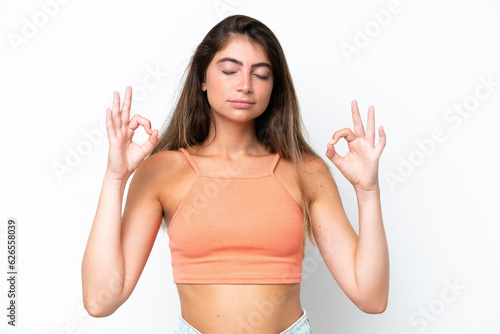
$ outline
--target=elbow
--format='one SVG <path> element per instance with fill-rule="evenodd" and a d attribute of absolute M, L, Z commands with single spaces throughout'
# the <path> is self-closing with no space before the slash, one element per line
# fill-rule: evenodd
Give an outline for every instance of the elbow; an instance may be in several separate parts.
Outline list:
<path fill-rule="evenodd" d="M 357 306 L 360 310 L 368 314 L 379 314 L 383 313 L 387 309 L 388 303 L 388 296 L 386 293 L 385 295 L 370 299 L 365 301 L 361 303 L 358 303 Z"/>
<path fill-rule="evenodd" d="M 364 306 L 362 307 L 358 306 L 360 310 L 368 314 L 379 314 L 384 313 L 387 307 L 387 303 L 380 302 L 378 303 L 372 303 L 369 305 Z"/>
<path fill-rule="evenodd" d="M 84 307 L 90 316 L 97 318 L 105 317 L 109 316 L 114 313 L 116 309 L 106 308 L 100 306 L 95 303 L 90 302 L 84 300 Z"/>
<path fill-rule="evenodd" d="M 93 288 L 87 281 L 83 281 L 82 286 L 82 292 L 83 306 L 89 315 L 96 318 L 106 317 L 111 315 L 125 302 L 122 292 L 115 288 L 112 289 L 108 288 Z"/>
<path fill-rule="evenodd" d="M 112 315 L 116 311 L 120 304 L 103 303 L 102 298 L 94 298 L 87 296 L 84 293 L 83 300 L 83 306 L 90 316 L 97 318 L 106 317 Z"/>

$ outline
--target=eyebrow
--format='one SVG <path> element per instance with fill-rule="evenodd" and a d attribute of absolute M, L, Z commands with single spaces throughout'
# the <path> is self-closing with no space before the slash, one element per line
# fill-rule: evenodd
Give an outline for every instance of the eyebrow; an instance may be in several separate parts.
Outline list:
<path fill-rule="evenodd" d="M 236 59 L 229 57 L 224 57 L 217 61 L 217 64 L 220 63 L 228 61 L 239 65 L 243 67 L 243 63 L 240 61 Z M 258 67 L 267 67 L 270 69 L 272 69 L 271 65 L 269 63 L 265 62 L 260 62 L 255 64 L 254 63 L 251 67 L 253 68 Z"/>

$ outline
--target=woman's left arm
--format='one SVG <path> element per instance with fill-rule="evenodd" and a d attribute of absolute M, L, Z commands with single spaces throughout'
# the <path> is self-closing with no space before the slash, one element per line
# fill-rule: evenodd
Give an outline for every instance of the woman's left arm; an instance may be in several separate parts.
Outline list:
<path fill-rule="evenodd" d="M 310 207 L 312 228 L 319 249 L 330 271 L 348 297 L 362 310 L 367 313 L 382 313 L 387 307 L 389 284 L 389 263 L 388 248 L 382 219 L 378 173 L 378 160 L 385 146 L 386 138 L 383 128 L 379 126 L 379 142 L 375 147 L 375 126 L 373 105 L 368 109 L 368 125 L 365 133 L 356 101 L 351 104 L 354 127 L 354 133 L 348 128 L 336 131 L 327 147 L 326 155 L 354 187 L 357 198 L 359 217 L 359 238 L 354 231 L 345 214 L 335 182 L 326 164 L 320 162 L 320 173 L 313 173 L 309 181 L 313 193 Z M 337 154 L 333 145 L 342 137 L 348 142 L 349 152 L 343 157 Z"/>

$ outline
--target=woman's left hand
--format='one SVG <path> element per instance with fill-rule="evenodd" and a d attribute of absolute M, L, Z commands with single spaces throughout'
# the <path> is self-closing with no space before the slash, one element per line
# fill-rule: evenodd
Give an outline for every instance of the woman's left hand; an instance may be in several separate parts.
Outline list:
<path fill-rule="evenodd" d="M 378 129 L 379 141 L 375 147 L 375 130 L 374 107 L 370 106 L 368 110 L 368 125 L 365 133 L 364 127 L 359 112 L 357 102 L 355 99 L 351 104 L 352 113 L 354 128 L 354 133 L 348 128 L 336 131 L 333 135 L 332 139 L 327 145 L 326 156 L 330 159 L 346 178 L 353 185 L 356 190 L 362 190 L 369 191 L 378 189 L 378 166 L 379 158 L 386 144 L 386 135 L 381 125 Z M 347 142 L 349 151 L 343 158 L 335 150 L 334 145 L 343 136 Z"/>

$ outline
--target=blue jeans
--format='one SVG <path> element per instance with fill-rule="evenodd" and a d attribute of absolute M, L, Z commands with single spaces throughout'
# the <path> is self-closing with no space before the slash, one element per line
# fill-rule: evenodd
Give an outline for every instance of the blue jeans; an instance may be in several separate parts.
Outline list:
<path fill-rule="evenodd" d="M 311 325 L 307 316 L 305 308 L 303 309 L 303 313 L 301 317 L 294 323 L 288 328 L 279 334 L 312 334 Z M 182 315 L 180 315 L 174 334 L 203 334 L 193 327 L 187 322 L 182 318 Z"/>

